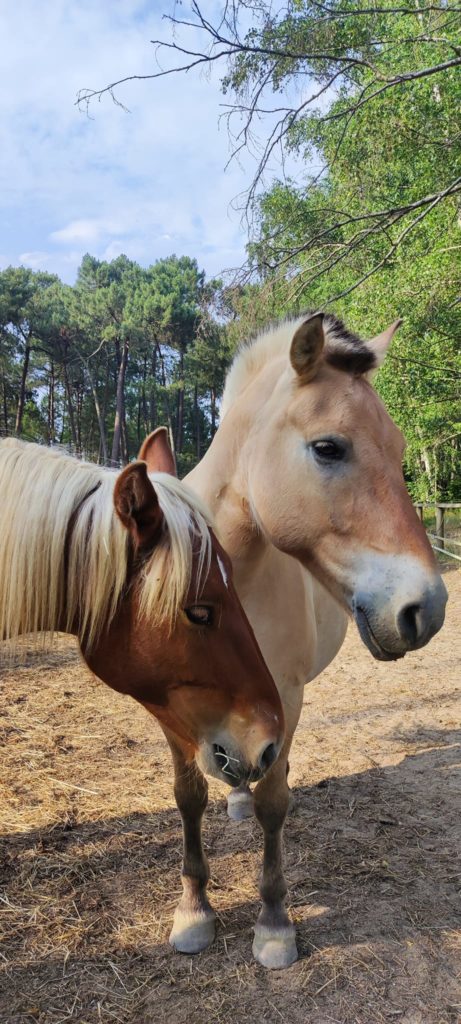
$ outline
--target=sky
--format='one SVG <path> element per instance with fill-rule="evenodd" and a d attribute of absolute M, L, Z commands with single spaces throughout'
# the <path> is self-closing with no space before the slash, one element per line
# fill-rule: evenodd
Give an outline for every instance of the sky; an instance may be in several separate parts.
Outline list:
<path fill-rule="evenodd" d="M 196 72 L 155 81 L 130 83 L 118 90 L 117 96 L 131 111 L 125 112 L 107 97 L 91 106 L 89 118 L 74 105 L 78 91 L 84 87 L 98 88 L 131 73 L 146 74 L 155 69 L 153 37 L 172 38 L 161 15 L 172 10 L 173 0 L 29 0 L 0 0 L 0 31 L 2 42 L 0 85 L 0 268 L 18 264 L 55 273 L 72 284 L 82 257 L 87 251 L 101 259 L 112 259 L 122 253 L 146 266 L 170 254 L 193 256 L 209 276 L 242 264 L 246 237 L 239 213 L 229 207 L 249 182 L 251 161 L 244 168 L 235 163 L 225 172 L 230 147 L 225 126 L 218 127 L 222 101 L 217 77 L 213 82 Z M 211 16 L 215 0 L 205 0 L 204 8 Z"/>

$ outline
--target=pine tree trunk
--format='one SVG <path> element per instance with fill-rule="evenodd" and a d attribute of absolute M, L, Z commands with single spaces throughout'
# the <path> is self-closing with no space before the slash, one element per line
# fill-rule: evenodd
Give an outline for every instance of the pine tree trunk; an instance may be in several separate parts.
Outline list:
<path fill-rule="evenodd" d="M 69 421 L 70 430 L 72 443 L 75 448 L 77 448 L 77 437 L 73 406 L 73 398 L 68 373 L 67 364 L 63 363 L 63 369 L 64 383 L 67 400 Z"/>
<path fill-rule="evenodd" d="M 211 417 L 211 431 L 212 437 L 216 434 L 216 392 L 214 388 L 211 388 L 210 393 Z"/>
<path fill-rule="evenodd" d="M 130 458 L 128 436 L 126 420 L 126 410 L 124 405 L 123 412 L 122 422 L 121 439 L 121 444 L 122 460 L 125 465 L 128 464 Z"/>
<path fill-rule="evenodd" d="M 149 413 L 150 431 L 153 431 L 157 425 L 157 414 L 156 391 L 156 383 L 157 361 L 158 347 L 156 342 L 152 351 L 151 371 L 152 377 L 152 384 L 150 392 L 149 405 Z"/>
<path fill-rule="evenodd" d="M 15 426 L 15 431 L 18 435 L 21 433 L 25 402 L 26 384 L 30 358 L 31 347 L 28 340 L 26 344 L 22 371 L 19 397 L 18 402 Z"/>
<path fill-rule="evenodd" d="M 178 391 L 177 408 L 176 441 L 176 451 L 181 454 L 183 446 L 184 407 L 184 354 L 183 349 L 181 349 L 180 356 L 180 374 L 181 384 Z"/>
<path fill-rule="evenodd" d="M 142 414 L 143 396 L 143 390 L 142 388 L 138 398 L 137 421 L 137 435 L 138 451 L 141 444 L 141 430 Z"/>
<path fill-rule="evenodd" d="M 110 372 L 111 366 L 109 356 L 106 349 L 106 369 L 103 394 L 102 408 L 100 412 L 100 418 L 104 428 L 104 437 L 105 445 L 103 446 L 100 435 L 99 461 L 103 460 L 103 464 L 107 465 L 108 461 L 107 448 L 107 444 L 105 426 L 107 419 L 107 410 L 109 397 L 110 381 Z M 99 428 L 100 427 L 99 420 L 98 421 Z"/>
<path fill-rule="evenodd" d="M 194 411 L 195 433 L 195 444 L 197 460 L 200 461 L 201 453 L 200 428 L 200 409 L 198 401 L 198 388 L 197 383 L 194 388 Z"/>
<path fill-rule="evenodd" d="M 55 374 L 53 361 L 52 360 L 50 365 L 49 384 L 48 407 L 48 443 L 51 444 L 55 441 Z"/>
<path fill-rule="evenodd" d="M 166 375 L 163 354 L 160 345 L 157 343 L 157 349 L 160 361 L 161 373 L 161 381 L 164 389 L 166 414 L 170 444 L 174 452 L 175 450 L 175 440 L 172 421 L 170 404 L 166 388 Z"/>
<path fill-rule="evenodd" d="M 147 355 L 145 355 L 143 362 L 143 370 L 141 394 L 140 407 L 140 418 L 138 426 L 138 439 L 139 441 L 146 436 L 149 431 L 148 424 L 147 407 L 146 390 L 147 368 Z"/>
<path fill-rule="evenodd" d="M 84 362 L 85 370 L 87 375 L 91 390 L 98 423 L 103 461 L 104 466 L 108 464 L 108 450 L 105 426 L 104 418 L 102 414 L 97 391 L 92 375 L 87 362 Z"/>
<path fill-rule="evenodd" d="M 8 408 L 7 393 L 6 382 L 3 378 L 3 409 L 4 427 L 5 435 L 7 436 L 9 432 L 8 417 Z"/>
<path fill-rule="evenodd" d="M 82 429 L 82 419 L 83 397 L 83 387 L 78 387 L 76 395 L 76 421 L 77 443 L 77 454 L 81 456 L 83 452 Z"/>
<path fill-rule="evenodd" d="M 120 460 L 120 456 L 125 404 L 125 396 L 124 392 L 126 372 L 128 359 L 128 342 L 124 341 L 123 347 L 119 364 L 117 379 L 116 406 L 113 440 L 111 458 L 111 465 L 117 466 Z"/>

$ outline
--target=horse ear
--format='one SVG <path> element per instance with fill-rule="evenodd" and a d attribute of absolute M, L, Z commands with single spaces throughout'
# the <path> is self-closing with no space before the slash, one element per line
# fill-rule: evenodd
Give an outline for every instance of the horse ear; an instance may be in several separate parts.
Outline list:
<path fill-rule="evenodd" d="M 147 463 L 138 461 L 126 467 L 118 477 L 115 485 L 113 498 L 115 510 L 122 523 L 131 534 L 136 547 L 146 547 L 153 546 L 159 535 L 163 520 L 163 514 L 158 501 L 157 495 L 148 475 Z"/>
<path fill-rule="evenodd" d="M 144 441 L 139 452 L 138 458 L 147 463 L 148 472 L 165 472 L 173 476 L 177 476 L 175 457 L 170 444 L 168 434 L 167 428 L 163 426 L 153 431 Z"/>
<path fill-rule="evenodd" d="M 291 364 L 303 384 L 309 382 L 317 373 L 325 342 L 323 327 L 324 313 L 318 313 L 310 317 L 297 328 L 292 341 L 290 351 L 290 358 Z"/>
<path fill-rule="evenodd" d="M 367 343 L 372 350 L 375 357 L 375 369 L 378 369 L 382 364 L 386 355 L 389 346 L 395 333 L 402 323 L 402 319 L 397 319 L 385 330 Z"/>

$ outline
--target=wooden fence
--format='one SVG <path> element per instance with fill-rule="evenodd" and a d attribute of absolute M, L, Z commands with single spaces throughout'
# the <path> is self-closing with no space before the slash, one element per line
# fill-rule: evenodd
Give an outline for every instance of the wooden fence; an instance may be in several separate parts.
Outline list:
<path fill-rule="evenodd" d="M 456 509 L 461 509 L 461 502 L 457 503 L 444 503 L 418 502 L 414 504 L 420 520 L 424 523 L 424 509 L 428 508 L 435 512 L 435 533 L 427 532 L 433 548 L 433 549 L 461 562 L 461 540 L 446 536 L 446 516 L 447 510 Z M 460 551 L 459 555 L 447 549 L 447 544 L 458 547 Z"/>

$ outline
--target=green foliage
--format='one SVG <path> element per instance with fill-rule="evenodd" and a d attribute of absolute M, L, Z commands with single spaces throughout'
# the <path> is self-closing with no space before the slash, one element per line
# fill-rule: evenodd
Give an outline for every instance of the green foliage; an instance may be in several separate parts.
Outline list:
<path fill-rule="evenodd" d="M 274 15 L 262 0 L 250 35 L 237 45 L 222 87 L 234 94 L 236 109 L 246 102 L 247 127 L 271 91 L 292 90 L 289 114 L 278 123 L 279 143 L 304 161 L 300 179 L 279 181 L 258 195 L 253 188 L 254 230 L 248 253 L 257 283 L 233 296 L 239 319 L 239 337 L 256 329 L 262 310 L 268 319 L 308 309 L 331 308 L 361 335 L 371 338 L 399 316 L 405 320 L 376 383 L 390 411 L 407 436 L 406 468 L 409 487 L 416 498 L 461 499 L 461 310 L 459 297 L 461 290 L 461 137 L 459 121 L 461 94 L 460 13 L 447 4 L 427 6 L 416 2 L 394 7 L 382 5 L 375 12 L 352 0 L 331 0 L 327 5 L 296 0 Z M 258 172 L 265 169 L 265 146 Z M 307 102 L 317 92 L 318 102 Z"/>

